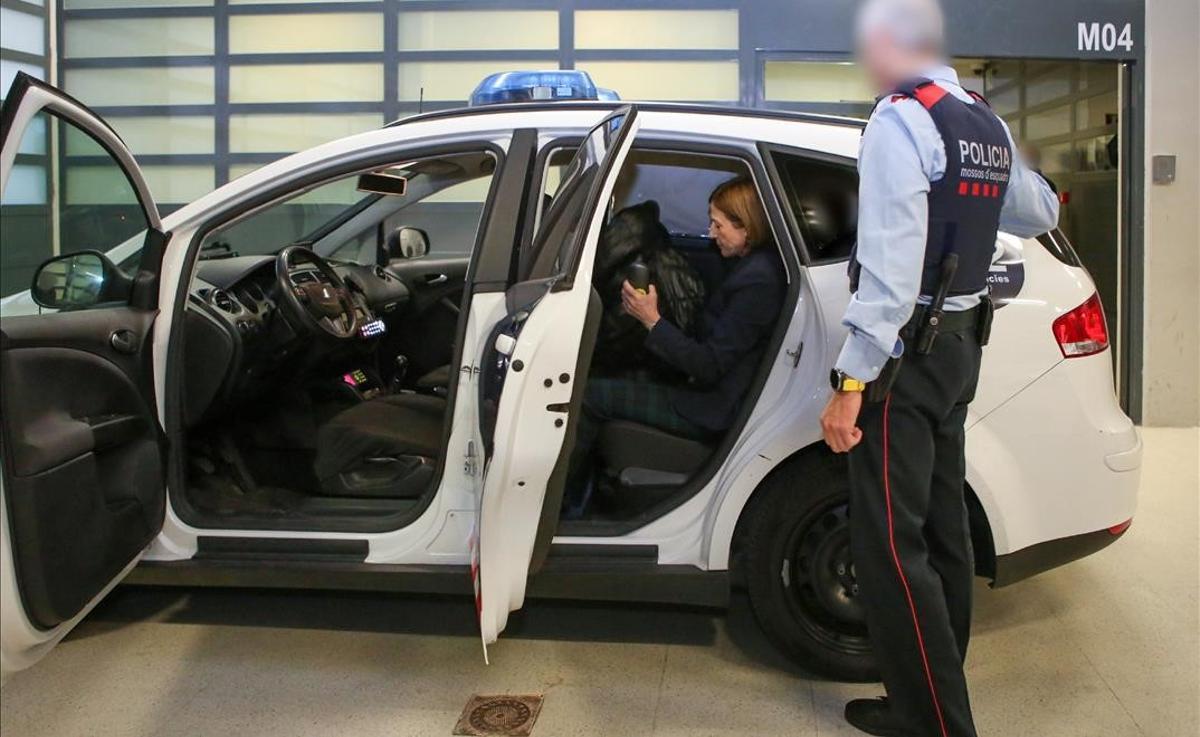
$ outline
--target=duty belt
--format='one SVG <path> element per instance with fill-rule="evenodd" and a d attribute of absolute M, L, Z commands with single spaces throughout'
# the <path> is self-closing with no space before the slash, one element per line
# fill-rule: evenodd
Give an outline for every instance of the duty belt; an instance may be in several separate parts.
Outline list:
<path fill-rule="evenodd" d="M 940 318 L 938 329 L 938 333 L 950 333 L 974 331 L 978 329 L 982 315 L 983 309 L 978 305 L 967 310 L 961 311 L 945 311 Z M 928 309 L 927 305 L 918 305 L 914 311 L 913 315 L 905 328 L 905 332 L 912 333 L 916 331 L 923 322 Z"/>

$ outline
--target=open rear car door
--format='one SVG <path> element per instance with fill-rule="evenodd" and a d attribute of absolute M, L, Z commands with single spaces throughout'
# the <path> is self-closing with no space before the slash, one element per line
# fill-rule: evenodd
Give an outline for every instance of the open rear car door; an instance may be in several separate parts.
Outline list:
<path fill-rule="evenodd" d="M 11 295 L 0 304 L 0 449 L 3 471 L 0 481 L 0 669 L 7 673 L 30 666 L 46 654 L 132 568 L 161 529 L 165 509 L 164 448 L 155 400 L 151 350 L 164 237 L 155 203 L 128 149 L 108 125 L 71 97 L 31 77 L 19 73 L 0 112 L 0 187 L 4 217 L 4 247 L 52 259 L 36 269 L 33 290 Z M 143 245 L 139 256 L 120 268 L 102 253 L 134 238 Z"/>
<path fill-rule="evenodd" d="M 592 287 L 593 260 L 617 178 L 637 130 L 636 107 L 619 108 L 588 134 L 575 157 L 563 173 L 556 194 L 541 219 L 532 247 L 522 253 L 518 268 L 521 281 L 510 288 L 505 296 L 507 313 L 486 340 L 482 350 L 479 409 L 485 462 L 473 566 L 481 634 L 485 649 L 504 630 L 510 612 L 523 606 L 528 575 L 544 556 L 556 527 L 576 419 L 580 412 L 588 366 L 600 315 L 599 300 Z"/>

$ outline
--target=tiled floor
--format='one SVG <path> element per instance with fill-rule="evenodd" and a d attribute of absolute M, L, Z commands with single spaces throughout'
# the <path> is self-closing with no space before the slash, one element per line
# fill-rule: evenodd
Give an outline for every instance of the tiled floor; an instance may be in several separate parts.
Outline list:
<path fill-rule="evenodd" d="M 846 698 L 877 693 L 878 688 L 817 681 L 782 664 L 758 634 L 744 601 L 738 601 L 728 618 L 708 612 L 626 607 L 535 604 L 516 618 L 484 667 L 469 604 L 461 600 L 413 599 L 384 596 L 130 589 L 121 591 L 40 665 L 11 679 L 1 691 L 0 726 L 5 737 L 96 735 L 274 735 L 449 736 L 464 702 L 474 692 L 545 692 L 545 705 L 533 737 L 577 735 L 856 735 L 840 719 Z M 999 592 L 980 587 L 969 671 L 980 734 L 1007 737 L 1142 735 L 1185 737 L 1198 734 L 1198 460 L 1199 434 L 1194 430 L 1149 430 L 1140 510 L 1133 529 L 1117 544 L 1086 560 Z"/>

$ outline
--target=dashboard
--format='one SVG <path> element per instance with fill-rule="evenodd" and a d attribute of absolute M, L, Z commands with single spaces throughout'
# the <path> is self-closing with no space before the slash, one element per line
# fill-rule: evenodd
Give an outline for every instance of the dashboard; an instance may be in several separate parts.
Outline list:
<path fill-rule="evenodd" d="M 294 327 L 282 312 L 274 255 L 208 259 L 198 263 L 190 293 L 187 313 L 186 412 L 189 423 L 196 422 L 217 404 L 232 402 L 248 397 L 273 395 L 272 387 L 341 352 L 370 350 L 381 335 L 398 327 L 397 323 L 412 295 L 408 285 L 396 274 L 380 266 L 328 262 L 346 284 L 355 305 L 359 325 L 358 338 L 340 341 L 315 341 L 310 333 Z M 315 266 L 300 263 L 289 275 L 295 287 L 313 280 L 328 283 L 328 279 Z"/>

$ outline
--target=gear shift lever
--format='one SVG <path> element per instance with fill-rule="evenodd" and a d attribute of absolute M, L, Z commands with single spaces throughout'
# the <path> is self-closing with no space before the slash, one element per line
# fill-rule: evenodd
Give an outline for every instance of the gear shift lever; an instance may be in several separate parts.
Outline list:
<path fill-rule="evenodd" d="M 404 380 L 406 378 L 409 362 L 407 356 L 399 354 L 394 358 L 395 368 L 390 385 L 390 393 L 396 394 L 401 392 Z"/>

